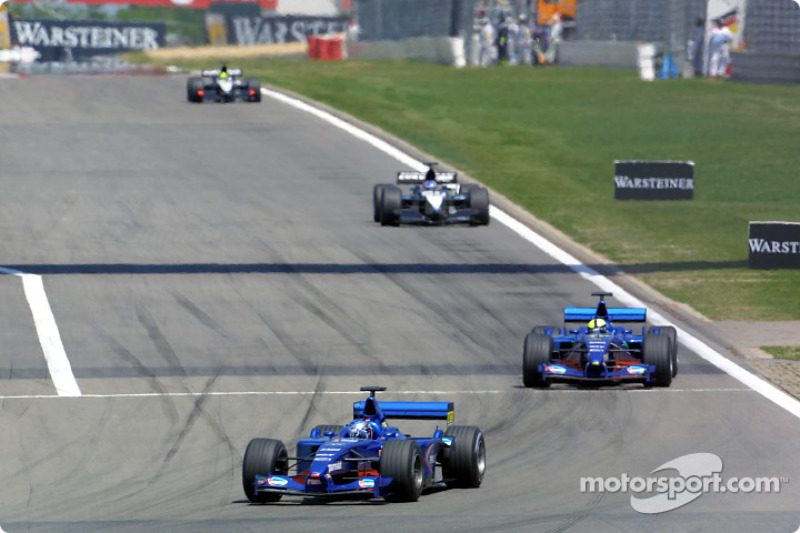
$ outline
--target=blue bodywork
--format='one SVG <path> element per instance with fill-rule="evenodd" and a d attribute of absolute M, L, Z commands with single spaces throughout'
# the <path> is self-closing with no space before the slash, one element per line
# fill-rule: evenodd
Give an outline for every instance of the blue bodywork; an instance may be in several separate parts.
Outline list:
<path fill-rule="evenodd" d="M 660 334 L 659 329 L 642 327 L 640 334 L 626 327 L 618 326 L 613 322 L 645 322 L 647 317 L 646 308 L 621 308 L 607 307 L 604 298 L 611 293 L 592 293 L 600 298 L 597 308 L 571 307 L 564 308 L 564 321 L 585 323 L 575 329 L 565 326 L 558 329 L 549 327 L 535 328 L 525 339 L 523 370 L 525 385 L 545 387 L 552 382 L 625 382 L 630 381 L 652 384 L 656 379 L 657 367 L 644 357 L 644 340 L 647 333 Z M 602 328 L 589 329 L 588 323 L 600 319 L 606 323 Z"/>
<path fill-rule="evenodd" d="M 325 496 L 345 494 L 363 494 L 379 497 L 389 496 L 392 478 L 380 475 L 381 452 L 387 441 L 399 439 L 412 439 L 418 443 L 422 451 L 423 473 L 423 487 L 443 480 L 437 469 L 437 463 L 452 445 L 452 440 L 437 426 L 431 437 L 409 437 L 387 422 L 387 418 L 430 419 L 440 419 L 452 423 L 454 415 L 453 403 L 446 402 L 379 402 L 375 399 L 374 392 L 383 388 L 365 388 L 372 392 L 365 401 L 356 402 L 353 406 L 353 422 L 363 421 L 368 423 L 372 429 L 370 437 L 354 438 L 348 432 L 350 424 L 345 425 L 338 433 L 313 429 L 308 437 L 299 440 L 297 444 L 297 456 L 288 458 L 292 465 L 288 467 L 288 475 L 256 475 L 252 485 L 255 495 L 267 492 L 308 496 Z"/>

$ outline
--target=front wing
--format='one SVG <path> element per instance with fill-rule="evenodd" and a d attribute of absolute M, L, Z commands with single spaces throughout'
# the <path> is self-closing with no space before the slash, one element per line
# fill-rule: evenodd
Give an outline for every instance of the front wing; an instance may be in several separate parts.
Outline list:
<path fill-rule="evenodd" d="M 371 494 L 375 497 L 384 497 L 393 479 L 377 475 L 369 475 L 361 477 L 354 481 L 343 484 L 336 484 L 330 476 L 315 478 L 300 476 L 271 475 L 267 476 L 257 475 L 253 484 L 255 493 L 257 494 L 266 492 L 305 496 L 326 496 L 350 494 Z"/>
<path fill-rule="evenodd" d="M 608 368 L 604 365 L 593 365 L 589 364 L 584 368 L 580 369 L 570 365 L 554 362 L 539 365 L 538 369 L 544 381 L 567 381 L 590 382 L 601 382 L 606 381 L 621 382 L 625 381 L 650 383 L 656 370 L 655 365 L 641 364 L 634 364 L 626 365 L 621 368 Z"/>

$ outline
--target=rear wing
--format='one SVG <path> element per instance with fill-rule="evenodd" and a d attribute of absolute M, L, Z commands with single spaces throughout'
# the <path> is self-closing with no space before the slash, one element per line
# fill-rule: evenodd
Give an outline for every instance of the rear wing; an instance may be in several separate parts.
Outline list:
<path fill-rule="evenodd" d="M 397 172 L 397 184 L 404 184 L 421 183 L 426 180 L 426 172 L 406 171 Z M 435 172 L 436 175 L 435 179 L 437 183 L 446 184 L 457 183 L 457 172 Z"/>
<path fill-rule="evenodd" d="M 564 310 L 564 322 L 587 322 L 598 317 L 602 318 L 606 318 L 612 322 L 616 321 L 623 322 L 646 322 L 646 308 L 606 308 L 607 316 L 599 315 L 596 308 L 565 307 Z"/>
<path fill-rule="evenodd" d="M 220 75 L 221 71 L 220 69 L 205 69 L 201 71 L 201 77 L 216 77 Z M 228 68 L 227 71 L 230 76 L 242 76 L 243 71 L 239 68 Z"/>
<path fill-rule="evenodd" d="M 408 419 L 427 419 L 446 420 L 449 425 L 454 422 L 454 404 L 451 402 L 414 402 L 412 401 L 400 402 L 391 401 L 387 402 L 377 402 L 380 410 L 385 418 Z M 353 418 L 359 418 L 364 416 L 364 410 L 366 401 L 361 401 L 353 403 Z"/>

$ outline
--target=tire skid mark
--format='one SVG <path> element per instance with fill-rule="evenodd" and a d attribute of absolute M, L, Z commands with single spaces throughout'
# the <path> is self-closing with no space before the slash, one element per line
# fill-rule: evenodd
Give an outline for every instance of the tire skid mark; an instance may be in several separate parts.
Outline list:
<path fill-rule="evenodd" d="M 178 304 L 185 309 L 204 326 L 205 326 L 222 337 L 227 339 L 229 336 L 221 325 L 220 325 L 209 315 L 201 309 L 189 299 L 183 295 L 176 292 L 172 291 L 172 295 Z"/>
<path fill-rule="evenodd" d="M 171 367 L 177 369 L 181 375 L 186 375 L 181 363 L 177 355 L 164 335 L 156 322 L 143 305 L 137 304 L 136 312 L 138 320 L 144 327 L 155 346 L 158 352 L 167 362 Z"/>
<path fill-rule="evenodd" d="M 179 416 L 173 402 L 167 395 L 168 389 L 162 385 L 160 381 L 154 372 L 140 361 L 136 356 L 116 339 L 100 331 L 96 331 L 95 334 L 102 338 L 113 347 L 115 353 L 119 355 L 123 360 L 140 372 L 142 376 L 146 377 L 151 388 L 164 398 L 162 402 L 165 413 L 173 423 L 178 421 Z"/>

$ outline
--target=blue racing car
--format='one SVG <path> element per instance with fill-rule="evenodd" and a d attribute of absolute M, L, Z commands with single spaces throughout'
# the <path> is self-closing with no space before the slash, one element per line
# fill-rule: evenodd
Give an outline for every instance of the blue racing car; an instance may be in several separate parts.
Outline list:
<path fill-rule="evenodd" d="M 417 501 L 424 488 L 440 483 L 455 486 L 478 488 L 482 482 L 486 465 L 485 445 L 482 431 L 476 427 L 452 425 L 454 414 L 453 404 L 448 402 L 377 402 L 375 392 L 384 391 L 385 387 L 361 387 L 369 394 L 366 400 L 354 403 L 352 421 L 346 425 L 322 425 L 312 429 L 309 436 L 298 441 L 296 456 L 290 456 L 281 440 L 258 438 L 251 440 L 245 452 L 242 471 L 243 489 L 249 501 L 260 503 L 277 502 L 284 494 L 314 497 L 352 494 L 383 498 L 389 501 Z M 426 419 L 443 419 L 448 423 L 445 432 L 437 427 L 431 437 L 410 437 L 388 423 L 387 418 Z"/>
<path fill-rule="evenodd" d="M 601 298 L 596 308 L 565 307 L 564 312 L 564 322 L 583 322 L 587 324 L 574 329 L 537 326 L 525 338 L 523 352 L 523 382 L 526 387 L 546 388 L 553 382 L 611 383 L 640 382 L 647 386 L 669 386 L 678 369 L 676 328 L 670 326 L 642 327 L 641 334 L 637 334 L 623 326 L 616 326 L 612 322 L 646 322 L 646 308 L 607 308 L 604 298 L 613 294 L 606 292 L 596 292 L 591 295 Z"/>

